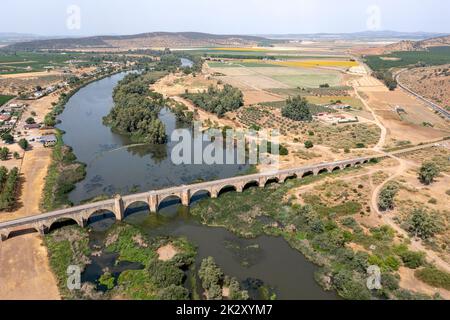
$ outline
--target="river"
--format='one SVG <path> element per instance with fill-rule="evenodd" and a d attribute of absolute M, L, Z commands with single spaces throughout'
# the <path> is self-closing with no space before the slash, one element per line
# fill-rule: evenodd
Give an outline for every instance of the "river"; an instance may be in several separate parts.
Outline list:
<path fill-rule="evenodd" d="M 171 162 L 170 153 L 175 143 L 171 142 L 162 146 L 147 145 L 133 146 L 127 137 L 111 132 L 110 128 L 102 125 L 102 119 L 109 111 L 113 105 L 112 90 L 127 73 L 121 73 L 95 82 L 81 89 L 68 102 L 64 111 L 58 119 L 62 121 L 58 127 L 64 131 L 64 142 L 71 147 L 80 161 L 86 163 L 87 176 L 70 195 L 70 199 L 75 203 L 101 195 L 123 194 L 191 183 L 200 179 L 205 180 L 230 177 L 245 172 L 249 167 L 245 165 L 175 165 Z M 250 240 L 240 238 L 223 228 L 209 227 L 201 224 L 189 214 L 189 209 L 181 206 L 178 202 L 168 200 L 158 214 L 150 214 L 147 207 L 136 207 L 128 210 L 125 222 L 137 226 L 150 236 L 165 235 L 184 236 L 198 247 L 197 265 L 205 257 L 212 256 L 225 273 L 239 279 L 245 288 L 256 279 L 273 288 L 279 299 L 336 299 L 335 293 L 326 292 L 314 281 L 314 273 L 318 268 L 306 260 L 301 253 L 291 248 L 283 238 L 263 236 Z M 94 262 L 87 268 L 83 277 L 84 281 L 93 281 L 100 276 L 102 268 L 106 265 L 113 266 L 114 256 L 96 258 L 92 257 Z M 167 135 L 180 126 L 171 112 L 167 109 L 163 109 L 160 114 L 160 119 L 166 124 Z M 103 221 L 100 225 L 107 228 L 99 228 L 98 222 L 92 224 L 91 242 L 95 243 L 95 237 L 102 237 L 110 224 Z M 121 271 L 128 266 L 120 266 Z"/>

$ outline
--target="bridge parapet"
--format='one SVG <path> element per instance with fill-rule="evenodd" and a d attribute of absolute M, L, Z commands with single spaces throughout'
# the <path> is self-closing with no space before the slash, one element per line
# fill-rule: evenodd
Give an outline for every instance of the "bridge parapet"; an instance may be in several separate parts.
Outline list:
<path fill-rule="evenodd" d="M 197 192 L 202 191 L 208 192 L 212 198 L 217 198 L 221 190 L 228 186 L 234 187 L 238 192 L 242 192 L 246 185 L 252 183 L 256 183 L 260 187 L 264 187 L 269 180 L 275 180 L 281 183 L 290 177 L 302 178 L 305 174 L 310 173 L 316 175 L 323 170 L 330 172 L 337 168 L 343 169 L 349 166 L 353 166 L 366 163 L 375 158 L 384 158 L 389 155 L 385 154 L 380 156 L 363 157 L 359 158 L 319 164 L 311 166 L 280 170 L 275 172 L 265 172 L 243 176 L 204 182 L 190 185 L 186 185 L 141 193 L 122 197 L 119 195 L 114 198 L 98 202 L 91 203 L 16 220 L 0 223 L 0 236 L 2 240 L 6 239 L 10 233 L 18 228 L 31 228 L 35 229 L 41 233 L 45 233 L 55 223 L 63 219 L 71 219 L 77 222 L 78 225 L 84 227 L 91 216 L 97 212 L 106 211 L 113 212 L 117 220 L 122 220 L 126 209 L 133 203 L 138 202 L 143 202 L 148 204 L 151 212 L 157 212 L 158 208 L 162 201 L 171 196 L 175 196 L 181 199 L 182 205 L 189 206 L 191 199 Z"/>

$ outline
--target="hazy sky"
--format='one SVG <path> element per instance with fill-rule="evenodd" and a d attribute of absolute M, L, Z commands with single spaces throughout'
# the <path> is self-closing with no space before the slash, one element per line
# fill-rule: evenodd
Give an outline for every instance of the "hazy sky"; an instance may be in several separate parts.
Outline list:
<path fill-rule="evenodd" d="M 3 14 L 0 20 L 0 32 L 15 32 L 53 35 L 129 34 L 154 31 L 194 31 L 225 34 L 309 33 L 324 32 L 351 32 L 372 29 L 406 31 L 450 32 L 450 1 L 446 0 L 36 0 L 1 0 L 0 6 Z M 72 4 L 80 9 L 79 20 L 77 10 L 66 13 Z"/>

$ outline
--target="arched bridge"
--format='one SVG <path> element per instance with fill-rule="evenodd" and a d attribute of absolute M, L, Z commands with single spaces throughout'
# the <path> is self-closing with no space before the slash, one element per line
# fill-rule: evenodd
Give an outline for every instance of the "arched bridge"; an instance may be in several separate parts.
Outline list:
<path fill-rule="evenodd" d="M 53 224 L 70 219 L 77 223 L 79 226 L 84 227 L 91 216 L 107 211 L 113 213 L 117 220 L 123 220 L 126 209 L 133 204 L 142 202 L 148 205 L 151 212 L 157 212 L 161 203 L 165 200 L 172 197 L 178 197 L 184 206 L 189 206 L 194 196 L 199 193 L 208 193 L 210 197 L 217 198 L 222 190 L 231 188 L 238 192 L 242 192 L 248 185 L 257 185 L 260 187 L 265 187 L 267 183 L 272 182 L 282 183 L 291 178 L 302 178 L 309 175 L 317 175 L 323 173 L 327 173 L 367 163 L 373 159 L 378 159 L 386 156 L 373 156 L 333 162 L 317 164 L 317 165 L 289 169 L 268 173 L 266 172 L 200 183 L 169 188 L 120 197 L 119 195 L 114 198 L 103 201 L 77 206 L 6 222 L 0 224 L 0 235 L 2 240 L 6 240 L 12 232 L 19 232 L 25 230 L 35 230 L 44 235 L 51 228 Z"/>

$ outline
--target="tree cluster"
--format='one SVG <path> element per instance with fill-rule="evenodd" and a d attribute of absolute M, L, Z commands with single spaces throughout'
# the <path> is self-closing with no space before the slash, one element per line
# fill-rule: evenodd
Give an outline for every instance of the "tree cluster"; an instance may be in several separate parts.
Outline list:
<path fill-rule="evenodd" d="M 212 86 L 209 87 L 208 90 L 200 93 L 185 93 L 183 97 L 190 100 L 198 107 L 206 111 L 216 114 L 220 117 L 224 116 L 225 112 L 233 111 L 239 108 L 244 105 L 243 95 L 240 90 L 229 85 L 224 85 L 223 89 L 216 88 Z"/>
<path fill-rule="evenodd" d="M 123 79 L 114 90 L 113 99 L 115 105 L 104 119 L 105 124 L 109 125 L 117 132 L 131 136 L 134 141 L 145 142 L 156 144 L 164 144 L 166 141 L 165 125 L 158 119 L 158 114 L 164 104 L 164 98 L 159 94 L 150 90 L 148 82 L 144 80 L 142 75 L 136 74 L 130 74 Z"/>
<path fill-rule="evenodd" d="M 19 170 L 15 167 L 8 172 L 6 168 L 2 166 L 0 169 L 0 211 L 7 210 L 11 210 L 16 202 L 16 196 L 18 187 L 20 180 Z"/>
<path fill-rule="evenodd" d="M 282 116 L 290 119 L 296 121 L 312 121 L 312 114 L 310 108 L 306 99 L 299 96 L 292 97 L 294 98 L 289 97 L 286 102 L 286 105 L 282 109 Z"/>
<path fill-rule="evenodd" d="M 222 271 L 216 264 L 213 257 L 210 257 L 203 259 L 199 271 L 198 270 L 199 277 L 202 282 L 202 286 L 206 291 L 208 300 L 219 300 L 223 299 L 223 294 L 222 287 L 227 287 L 229 290 L 229 294 L 228 298 L 234 300 L 245 300 L 249 299 L 248 292 L 244 290 L 241 290 L 240 285 L 237 279 L 228 277 L 224 275 Z"/>

